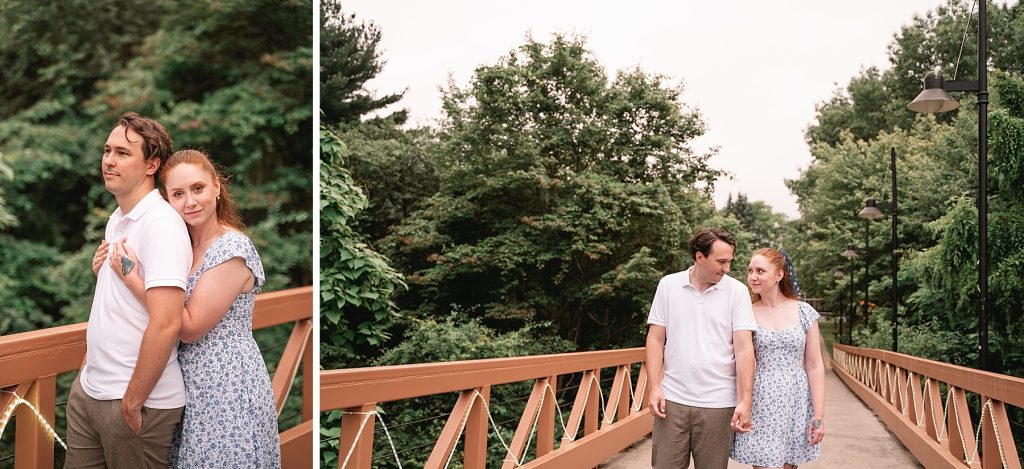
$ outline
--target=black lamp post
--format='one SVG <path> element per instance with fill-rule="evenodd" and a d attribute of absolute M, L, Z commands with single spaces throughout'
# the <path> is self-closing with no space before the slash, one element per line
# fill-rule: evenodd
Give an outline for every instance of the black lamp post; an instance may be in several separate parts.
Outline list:
<path fill-rule="evenodd" d="M 864 305 L 863 309 L 865 321 L 869 317 L 868 306 L 868 291 L 869 287 L 868 274 L 869 258 L 867 254 L 869 253 L 869 230 L 870 222 L 885 217 L 877 207 L 876 200 L 872 197 L 868 197 L 865 202 L 866 207 L 858 213 L 859 217 L 865 220 L 864 276 L 863 282 L 864 292 Z"/>
<path fill-rule="evenodd" d="M 987 115 L 988 101 L 987 78 L 986 29 L 986 0 L 980 0 L 979 5 L 978 44 L 978 76 L 976 81 L 964 80 L 944 82 L 938 72 L 929 72 L 924 79 L 925 88 L 914 101 L 907 105 L 910 110 L 921 113 L 945 112 L 959 108 L 959 103 L 951 98 L 947 91 L 973 91 L 977 93 L 978 127 L 978 192 L 977 200 L 978 218 L 978 288 L 979 294 L 978 309 L 979 369 L 988 370 L 988 334 L 987 321 L 988 299 L 987 232 Z"/>
<path fill-rule="evenodd" d="M 867 199 L 865 207 L 857 216 L 870 220 L 877 220 L 884 216 L 878 207 L 890 209 L 892 214 L 891 232 L 891 274 L 892 278 L 891 299 L 892 310 L 891 317 L 892 348 L 894 352 L 898 351 L 898 262 L 897 258 L 898 242 L 897 228 L 898 224 L 896 162 L 896 153 L 894 148 L 890 148 L 890 167 L 892 178 L 892 203 L 881 202 L 876 204 L 873 198 Z"/>
<path fill-rule="evenodd" d="M 849 287 L 850 319 L 847 329 L 849 336 L 849 342 L 852 346 L 852 332 L 856 317 L 856 313 L 854 295 L 855 295 L 854 288 L 855 282 L 854 273 L 853 260 L 857 255 L 852 243 L 848 243 L 846 249 L 841 255 L 848 260 L 850 276 Z"/>
<path fill-rule="evenodd" d="M 838 310 L 839 314 L 838 321 L 838 331 L 837 336 L 841 342 L 843 335 L 843 323 L 844 318 L 843 312 L 845 305 L 843 299 L 843 294 L 841 286 L 838 283 L 846 276 L 842 269 L 838 269 L 834 272 L 834 276 L 837 280 L 837 282 L 838 304 Z"/>
<path fill-rule="evenodd" d="M 891 212 L 892 216 L 891 231 L 892 229 L 891 238 L 892 247 L 891 258 L 891 291 L 892 297 L 891 302 L 892 314 L 891 312 L 892 334 L 892 351 L 898 352 L 898 260 L 897 256 L 898 244 L 897 221 L 898 214 L 897 193 L 896 153 L 894 148 L 890 148 L 890 157 L 892 184 L 892 197 Z"/>

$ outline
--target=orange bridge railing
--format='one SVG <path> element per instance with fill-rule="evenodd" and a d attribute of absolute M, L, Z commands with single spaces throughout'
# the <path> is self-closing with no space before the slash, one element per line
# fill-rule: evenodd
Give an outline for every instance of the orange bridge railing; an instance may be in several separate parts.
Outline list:
<path fill-rule="evenodd" d="M 1022 469 L 1005 406 L 1024 407 L 1024 379 L 952 365 L 887 351 L 834 344 L 833 370 L 862 401 L 867 404 L 926 468 L 995 468 Z M 978 398 L 980 419 L 977 429 L 972 422 L 968 401 L 968 392 Z"/>
<path fill-rule="evenodd" d="M 0 336 L 0 392 L 0 430 L 12 416 L 16 419 L 14 469 L 53 467 L 55 437 L 61 438 L 51 426 L 54 422 L 56 401 L 56 379 L 59 374 L 79 371 L 86 349 L 85 336 L 86 324 L 80 323 L 29 332 Z M 280 414 L 301 365 L 302 369 L 302 399 L 301 422 L 280 434 L 283 467 L 308 469 L 313 465 L 312 416 L 313 354 L 312 331 L 313 289 L 306 287 L 258 294 L 253 319 L 253 330 L 289 323 L 294 324 L 272 379 L 277 409 Z"/>
<path fill-rule="evenodd" d="M 504 462 L 502 468 L 544 468 L 593 467 L 650 433 L 653 420 L 646 406 L 646 372 L 642 364 L 645 358 L 643 347 L 631 349 L 536 356 L 323 371 L 320 376 L 320 412 L 342 409 L 338 467 L 345 469 L 363 469 L 371 467 L 377 404 L 445 393 L 458 393 L 458 398 L 425 464 L 426 468 L 448 468 L 459 440 L 463 441 L 463 467 L 470 469 L 486 466 L 489 434 L 494 430 L 488 412 L 491 386 L 532 380 L 532 389 L 511 442 L 498 447 Z M 563 417 L 557 403 L 556 392 L 568 376 L 580 373 L 578 390 L 567 419 Z M 609 390 L 601 390 L 601 369 L 615 369 Z M 561 441 L 555 442 L 556 409 L 560 414 L 558 422 L 563 428 Z M 530 441 L 535 441 L 535 458 L 525 461 Z M 633 364 L 641 364 L 636 377 L 630 377 Z"/>

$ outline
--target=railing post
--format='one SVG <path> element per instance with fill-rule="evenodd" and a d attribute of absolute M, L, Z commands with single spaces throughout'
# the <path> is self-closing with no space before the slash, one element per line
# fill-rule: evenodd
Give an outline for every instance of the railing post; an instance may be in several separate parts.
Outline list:
<path fill-rule="evenodd" d="M 367 469 L 371 468 L 374 429 L 375 421 L 375 403 L 370 403 L 359 406 L 343 409 L 342 414 L 339 461 L 339 469 Z"/>
<path fill-rule="evenodd" d="M 538 458 L 551 452 L 554 448 L 554 436 L 555 410 L 557 403 L 555 398 L 557 389 L 557 376 L 550 376 L 546 380 L 548 386 L 550 386 L 550 390 L 546 390 L 543 395 L 537 427 L 536 454 Z"/>
<path fill-rule="evenodd" d="M 272 379 L 272 387 L 275 395 L 277 415 L 280 416 L 297 373 L 300 362 L 304 362 L 303 355 L 308 348 L 312 348 L 312 319 L 303 319 L 295 322 L 288 341 L 282 353 Z"/>
<path fill-rule="evenodd" d="M 464 469 L 485 469 L 487 461 L 487 442 L 489 430 L 489 426 L 487 411 L 490 395 L 490 386 L 485 386 L 476 389 L 481 397 L 472 404 L 465 432 L 464 455 Z"/>
<path fill-rule="evenodd" d="M 28 406 L 20 405 L 16 412 L 17 423 L 15 441 L 15 469 L 31 469 L 45 467 L 52 467 L 54 462 L 53 451 L 54 441 L 53 437 L 37 419 L 35 414 Z M 54 421 L 55 406 L 56 380 L 55 375 L 48 375 L 35 380 L 22 398 L 37 408 L 44 419 L 52 425 Z"/>
<path fill-rule="evenodd" d="M 584 435 L 590 435 L 598 430 L 600 406 L 599 405 L 599 400 L 601 392 L 600 383 L 600 369 L 594 369 L 592 373 L 593 378 L 588 386 L 592 386 L 585 405 L 584 418 Z"/>
<path fill-rule="evenodd" d="M 990 407 L 986 413 L 985 408 L 985 403 L 989 398 L 981 395 L 982 409 L 982 414 L 988 417 L 982 419 L 983 465 L 984 469 L 993 468 L 1021 469 L 1021 461 L 1018 456 L 1014 439 L 1010 429 L 1009 422 L 1003 401 L 990 400 Z"/>
<path fill-rule="evenodd" d="M 302 359 L 302 421 L 304 422 L 313 420 L 313 391 L 314 377 L 317 371 L 313 365 L 313 352 L 314 346 L 311 340 L 305 347 Z"/>

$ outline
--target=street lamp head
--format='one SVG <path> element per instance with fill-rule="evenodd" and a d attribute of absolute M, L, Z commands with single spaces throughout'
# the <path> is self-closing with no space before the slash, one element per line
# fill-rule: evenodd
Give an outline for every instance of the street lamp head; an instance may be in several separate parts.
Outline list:
<path fill-rule="evenodd" d="M 919 113 L 932 113 L 952 111 L 959 107 L 959 102 L 953 99 L 945 90 L 943 86 L 943 80 L 940 73 L 935 71 L 930 71 L 925 76 L 923 80 L 924 84 L 924 90 L 910 103 L 907 106 L 909 110 Z"/>
<path fill-rule="evenodd" d="M 848 243 L 847 248 L 842 254 L 842 256 L 848 259 L 852 259 L 857 256 L 857 254 L 852 244 L 853 243 Z"/>
<path fill-rule="evenodd" d="M 876 200 L 872 197 L 868 197 L 866 200 L 866 204 L 865 208 L 858 213 L 858 217 L 868 220 L 876 220 L 880 219 L 884 217 L 884 215 L 877 207 Z"/>

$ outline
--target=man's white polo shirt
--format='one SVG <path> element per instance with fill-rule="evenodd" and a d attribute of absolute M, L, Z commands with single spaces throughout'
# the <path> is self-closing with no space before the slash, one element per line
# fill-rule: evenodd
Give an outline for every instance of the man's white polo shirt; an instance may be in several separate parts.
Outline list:
<path fill-rule="evenodd" d="M 110 400 L 123 398 L 136 364 L 142 338 L 149 321 L 149 315 L 144 304 L 139 302 L 108 264 L 104 264 L 99 272 L 87 329 L 87 354 L 86 365 L 80 373 L 80 383 L 87 394 L 96 400 Z M 126 237 L 129 245 L 138 257 L 140 273 L 145 280 L 145 289 L 168 286 L 184 289 L 187 275 L 192 262 L 192 253 L 188 232 L 180 216 L 159 194 L 156 189 L 148 194 L 126 215 L 119 208 L 111 215 L 106 226 L 105 239 L 112 244 Z M 163 374 L 143 405 L 150 408 L 165 409 L 183 407 L 185 402 L 184 388 L 175 345 Z"/>
<path fill-rule="evenodd" d="M 728 276 L 702 293 L 690 283 L 689 270 L 664 276 L 659 283 L 648 320 L 649 324 L 664 326 L 666 330 L 666 342 L 664 358 L 664 376 L 661 387 L 666 399 L 675 403 L 704 408 L 723 408 L 736 406 L 736 369 L 732 333 L 741 330 L 756 330 L 756 324 L 748 291 L 744 284 Z"/>

